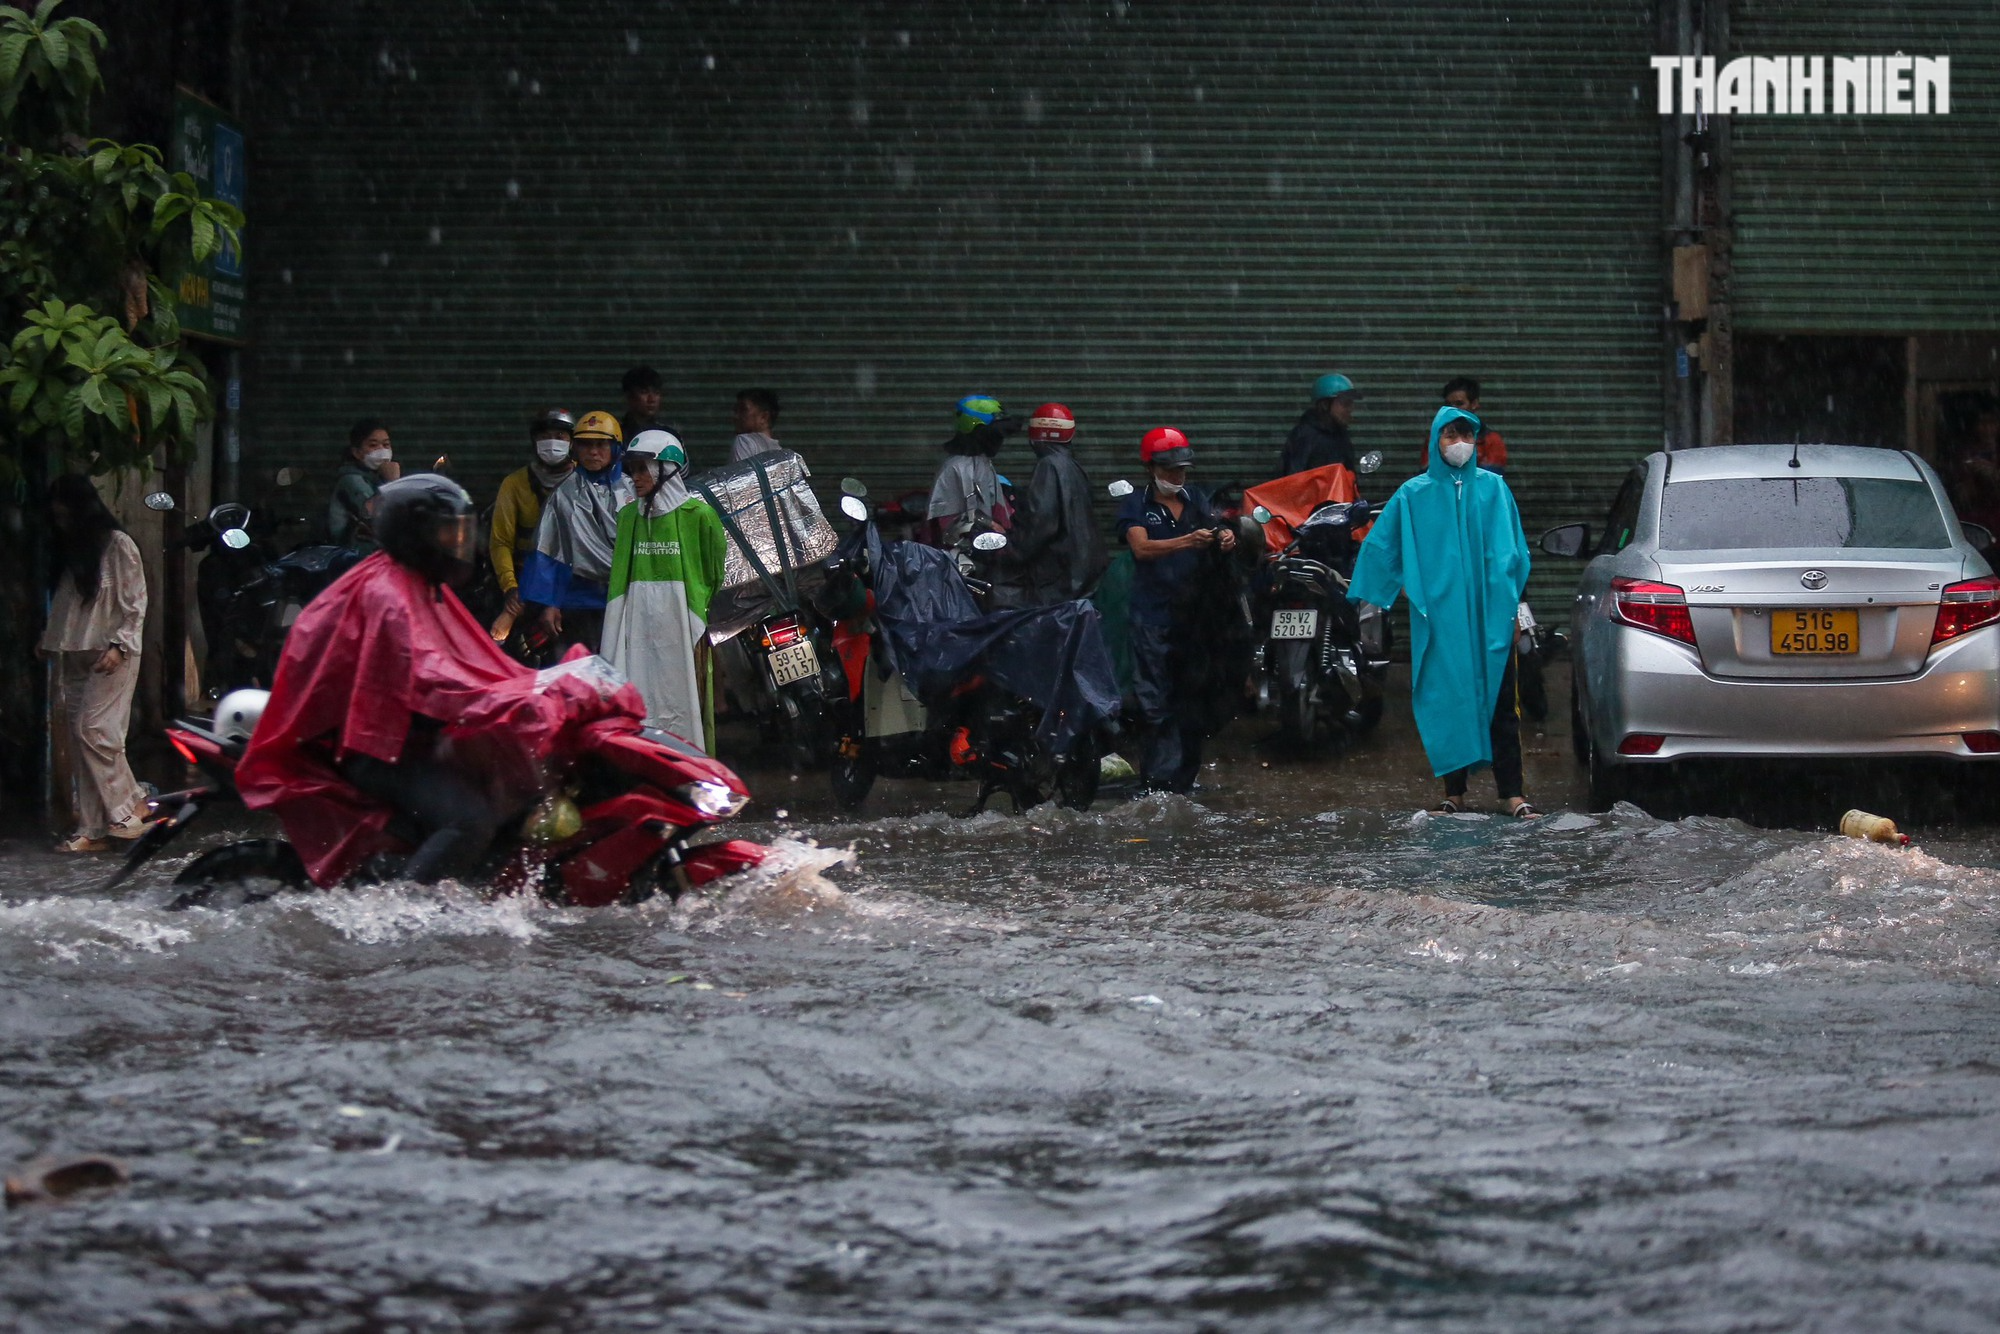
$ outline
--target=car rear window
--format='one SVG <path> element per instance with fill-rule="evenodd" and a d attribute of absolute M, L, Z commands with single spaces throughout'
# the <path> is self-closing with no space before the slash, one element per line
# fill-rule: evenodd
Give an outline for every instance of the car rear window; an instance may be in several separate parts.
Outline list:
<path fill-rule="evenodd" d="M 1660 547 L 1671 550 L 1778 548 L 1949 548 L 1954 544 L 1930 488 L 1923 481 L 1871 478 L 1776 478 L 1689 480 L 1665 486 L 1660 525 Z"/>

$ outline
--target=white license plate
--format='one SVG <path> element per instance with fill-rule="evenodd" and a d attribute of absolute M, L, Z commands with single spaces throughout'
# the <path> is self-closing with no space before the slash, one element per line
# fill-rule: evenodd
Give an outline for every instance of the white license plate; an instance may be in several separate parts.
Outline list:
<path fill-rule="evenodd" d="M 818 675 L 819 667 L 815 650 L 810 640 L 801 639 L 795 643 L 771 651 L 768 660 L 775 684 L 781 686 Z"/>
<path fill-rule="evenodd" d="M 1307 639 L 1315 637 L 1318 633 L 1320 612 L 1316 609 L 1282 609 L 1273 611 L 1270 633 L 1271 639 Z"/>

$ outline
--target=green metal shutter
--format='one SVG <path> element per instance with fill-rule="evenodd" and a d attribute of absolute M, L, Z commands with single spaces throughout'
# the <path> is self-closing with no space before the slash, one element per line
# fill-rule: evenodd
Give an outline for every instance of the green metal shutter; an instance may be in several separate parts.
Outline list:
<path fill-rule="evenodd" d="M 1417 468 L 1441 382 L 1458 373 L 1483 379 L 1487 412 L 1515 450 L 1511 477 L 1529 526 L 1599 515 L 1626 464 L 1661 441 L 1659 174 L 1649 15 L 1630 4 L 1112 4 L 534 3 L 292 1 L 250 7 L 254 325 L 246 408 L 251 475 L 307 460 L 322 487 L 347 419 L 371 411 L 391 417 L 405 458 L 443 452 L 485 493 L 525 454 L 524 417 L 536 403 L 615 407 L 623 367 L 654 363 L 698 467 L 723 457 L 734 390 L 763 383 L 784 396 L 780 433 L 827 479 L 859 474 L 880 494 L 928 486 L 959 395 L 990 391 L 1020 412 L 1053 398 L 1077 411 L 1082 462 L 1099 483 L 1134 471 L 1139 435 L 1164 422 L 1190 431 L 1204 482 L 1265 480 L 1317 374 L 1339 368 L 1365 389 L 1355 438 L 1389 455 L 1378 498 Z M 1536 585 L 1551 606 L 1566 599 L 1575 572 L 1552 563 Z M 1020 481 L 1033 463 L 1019 442 L 999 462 Z"/>
<path fill-rule="evenodd" d="M 1731 55 L 1946 55 L 1952 59 L 1950 115 L 1733 116 L 1730 127 L 1734 162 L 1734 319 L 1739 332 L 1905 333 L 2000 330 L 2000 12 L 1991 0 L 1929 0 L 1921 6 L 1889 2 L 1829 5 L 1822 0 L 1732 0 Z"/>

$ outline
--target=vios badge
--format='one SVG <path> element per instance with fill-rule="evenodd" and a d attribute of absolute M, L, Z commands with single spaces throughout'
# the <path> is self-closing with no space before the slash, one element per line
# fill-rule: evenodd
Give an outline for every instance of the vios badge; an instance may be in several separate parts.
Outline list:
<path fill-rule="evenodd" d="M 1823 589 L 1828 584 L 1828 576 L 1823 570 L 1813 569 L 1801 574 L 1800 581 L 1803 587 L 1809 590 L 1816 591 Z"/>

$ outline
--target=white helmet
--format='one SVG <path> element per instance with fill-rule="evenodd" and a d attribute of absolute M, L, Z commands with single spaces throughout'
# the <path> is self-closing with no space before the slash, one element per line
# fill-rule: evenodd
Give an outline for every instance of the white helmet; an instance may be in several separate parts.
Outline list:
<path fill-rule="evenodd" d="M 213 720 L 213 734 L 220 740 L 248 743 L 271 696 L 267 690 L 245 688 L 230 692 L 221 699 L 215 709 Z"/>

